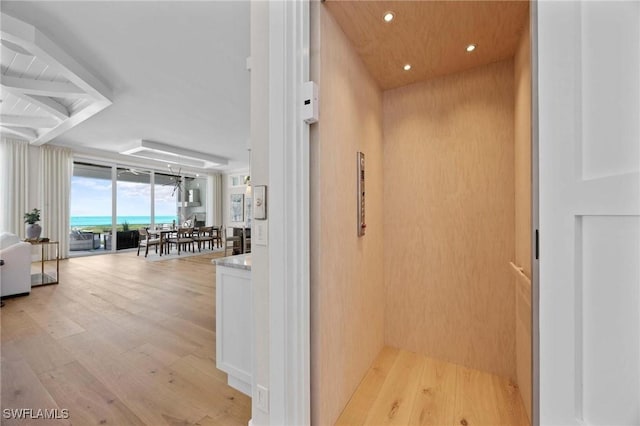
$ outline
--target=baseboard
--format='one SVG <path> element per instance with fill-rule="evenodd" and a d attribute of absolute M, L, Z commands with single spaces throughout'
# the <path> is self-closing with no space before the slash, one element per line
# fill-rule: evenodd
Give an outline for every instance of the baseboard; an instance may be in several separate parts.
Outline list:
<path fill-rule="evenodd" d="M 24 293 L 20 293 L 9 295 L 7 295 L 0 297 L 1 300 L 11 299 L 12 298 L 26 296 L 30 295 L 30 292 L 22 292 Z"/>

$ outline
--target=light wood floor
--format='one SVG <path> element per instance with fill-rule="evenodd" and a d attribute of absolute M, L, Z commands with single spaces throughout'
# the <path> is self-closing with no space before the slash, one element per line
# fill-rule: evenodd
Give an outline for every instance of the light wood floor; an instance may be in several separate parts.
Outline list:
<path fill-rule="evenodd" d="M 96 425 L 246 425 L 250 417 L 250 399 L 226 385 L 226 375 L 215 368 L 215 268 L 210 262 L 212 255 L 155 262 L 146 261 L 132 252 L 65 260 L 60 263 L 60 284 L 34 288 L 30 296 L 5 300 L 6 304 L 1 310 L 1 408 L 69 409 L 70 419 L 55 422 L 42 420 L 24 421 L 1 420 L 3 425 L 47 425 L 51 424 Z"/>
<path fill-rule="evenodd" d="M 376 360 L 357 389 L 338 420 L 336 425 L 409 425 L 466 426 L 485 425 L 489 426 L 506 425 L 521 426 L 530 425 L 516 385 L 501 377 L 430 358 L 407 351 L 385 347 Z"/>

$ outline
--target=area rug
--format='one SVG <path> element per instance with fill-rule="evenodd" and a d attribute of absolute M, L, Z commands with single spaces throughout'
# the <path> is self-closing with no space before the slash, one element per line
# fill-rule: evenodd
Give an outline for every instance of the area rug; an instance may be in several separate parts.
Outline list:
<path fill-rule="evenodd" d="M 207 255 L 217 253 L 224 252 L 224 248 L 215 248 L 212 250 L 203 248 L 200 252 L 196 249 L 196 252 L 186 251 L 181 251 L 179 256 L 177 250 L 172 250 L 170 254 L 164 254 L 161 256 L 154 251 L 150 250 L 146 260 L 154 262 L 155 261 L 160 261 L 176 259 L 180 259 L 194 256 Z M 142 249 L 140 253 L 140 258 L 144 258 L 144 253 Z"/>

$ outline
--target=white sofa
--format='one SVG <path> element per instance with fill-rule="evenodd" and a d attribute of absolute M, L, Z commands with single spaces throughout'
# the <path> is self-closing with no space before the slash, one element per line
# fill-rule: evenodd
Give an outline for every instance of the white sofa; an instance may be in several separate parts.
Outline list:
<path fill-rule="evenodd" d="M 21 241 L 17 235 L 6 232 L 0 233 L 0 259 L 4 260 L 4 265 L 0 266 L 0 297 L 16 295 L 29 294 L 31 289 L 31 244 Z"/>

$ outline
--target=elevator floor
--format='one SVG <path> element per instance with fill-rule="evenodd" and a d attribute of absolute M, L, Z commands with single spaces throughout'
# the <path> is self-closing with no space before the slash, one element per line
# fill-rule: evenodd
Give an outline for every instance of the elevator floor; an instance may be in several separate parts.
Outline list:
<path fill-rule="evenodd" d="M 337 421 L 337 425 L 403 425 L 472 426 L 481 425 L 492 426 L 503 425 L 528 426 L 529 422 L 517 386 L 507 379 L 484 372 L 437 360 L 408 351 L 385 347 L 367 373 Z"/>

